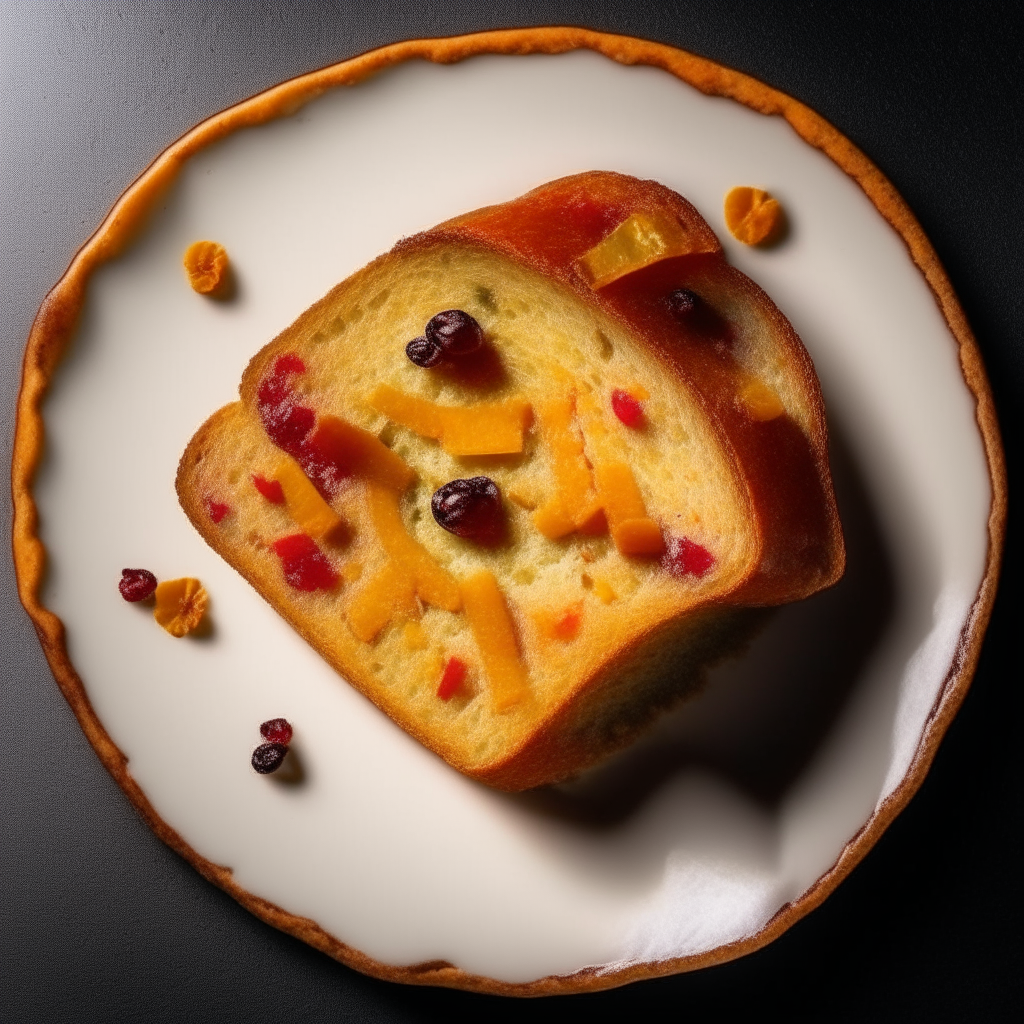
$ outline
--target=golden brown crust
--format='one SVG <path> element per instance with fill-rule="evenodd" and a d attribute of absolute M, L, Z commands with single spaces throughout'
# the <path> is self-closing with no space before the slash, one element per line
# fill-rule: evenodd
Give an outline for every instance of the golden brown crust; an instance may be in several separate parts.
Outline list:
<path fill-rule="evenodd" d="M 44 302 L 33 325 L 25 355 L 18 407 L 12 475 L 14 507 L 13 547 L 20 599 L 31 617 L 56 680 L 98 756 L 152 830 L 205 876 L 262 919 L 365 974 L 400 982 L 454 987 L 493 994 L 528 996 L 594 991 L 725 962 L 766 945 L 824 900 L 863 857 L 921 785 L 943 735 L 967 693 L 995 596 L 1006 522 L 1007 482 L 993 399 L 977 345 L 934 249 L 896 190 L 863 153 L 819 115 L 797 101 L 745 75 L 669 46 L 576 28 L 536 28 L 398 43 L 279 85 L 204 122 L 164 152 L 123 195 Z M 586 48 L 624 64 L 640 64 L 662 68 L 706 94 L 731 98 L 760 113 L 781 115 L 807 143 L 823 151 L 857 183 L 898 234 L 927 281 L 956 341 L 964 380 L 977 401 L 977 417 L 993 487 L 986 572 L 942 689 L 907 775 L 842 852 L 834 865 L 801 897 L 781 909 L 757 934 L 701 954 L 602 973 L 593 970 L 512 985 L 436 962 L 409 967 L 387 966 L 338 941 L 310 920 L 289 913 L 237 886 L 228 870 L 203 858 L 159 817 L 128 771 L 127 762 L 96 716 L 65 648 L 63 623 L 39 601 L 46 554 L 37 532 L 38 517 L 31 486 L 43 452 L 44 434 L 40 406 L 57 363 L 71 341 L 84 298 L 85 284 L 94 270 L 124 248 L 186 159 L 205 146 L 236 130 L 289 114 L 330 88 L 355 84 L 372 73 L 416 57 L 446 64 L 484 53 L 517 54 L 557 53 Z"/>

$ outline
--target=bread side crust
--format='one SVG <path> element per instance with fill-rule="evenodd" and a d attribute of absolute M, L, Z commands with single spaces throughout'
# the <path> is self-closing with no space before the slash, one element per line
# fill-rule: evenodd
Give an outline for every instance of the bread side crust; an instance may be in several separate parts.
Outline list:
<path fill-rule="evenodd" d="M 722 963 L 766 946 L 826 898 L 866 854 L 922 784 L 943 736 L 968 690 L 995 597 L 1004 542 L 1007 511 L 1006 469 L 993 398 L 978 346 L 939 259 L 912 212 L 878 168 L 833 126 L 800 102 L 739 72 L 666 45 L 577 28 L 539 28 L 498 31 L 445 39 L 414 40 L 388 46 L 285 83 L 208 119 L 164 152 L 125 193 L 42 304 L 28 339 L 18 404 L 12 474 L 14 508 L 13 549 L 20 598 L 32 620 L 56 680 L 100 760 L 153 831 L 200 872 L 260 918 L 365 974 L 397 982 L 452 987 L 500 995 L 535 996 L 600 990 Z M 387 965 L 336 939 L 311 919 L 299 917 L 246 891 L 233 880 L 230 870 L 205 859 L 159 816 L 128 770 L 127 762 L 96 715 L 65 647 L 63 623 L 39 600 L 46 558 L 31 487 L 45 447 L 41 404 L 60 359 L 73 337 L 91 272 L 124 249 L 183 164 L 195 152 L 238 129 L 288 115 L 332 87 L 355 84 L 378 71 L 415 58 L 447 64 L 480 54 L 562 53 L 577 49 L 589 49 L 621 63 L 659 67 L 707 95 L 727 97 L 763 114 L 783 116 L 804 141 L 823 152 L 858 184 L 900 237 L 928 283 L 955 340 L 965 382 L 974 397 L 992 487 L 986 572 L 913 762 L 901 783 L 848 843 L 835 863 L 811 888 L 783 908 L 756 934 L 695 955 L 604 970 L 593 968 L 516 985 L 466 972 L 443 960 L 408 966 Z"/>

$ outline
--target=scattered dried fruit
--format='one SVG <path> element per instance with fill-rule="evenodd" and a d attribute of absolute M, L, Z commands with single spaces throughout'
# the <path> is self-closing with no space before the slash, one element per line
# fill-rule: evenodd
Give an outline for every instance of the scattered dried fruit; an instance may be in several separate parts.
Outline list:
<path fill-rule="evenodd" d="M 210 518 L 214 524 L 218 524 L 230 513 L 230 506 L 225 503 L 216 501 L 212 498 L 206 498 L 206 505 Z"/>
<path fill-rule="evenodd" d="M 466 676 L 468 667 L 460 658 L 450 657 L 446 665 L 436 695 L 442 700 L 447 701 L 459 690 Z"/>
<path fill-rule="evenodd" d="M 782 228 L 784 217 L 781 205 L 766 191 L 750 187 L 735 187 L 726 195 L 724 205 L 725 222 L 730 232 L 737 240 L 751 246 L 769 243 L 775 240 Z"/>
<path fill-rule="evenodd" d="M 444 352 L 438 345 L 424 337 L 419 337 L 409 342 L 406 347 L 406 355 L 413 364 L 422 368 L 431 368 L 441 362 L 444 357 Z"/>
<path fill-rule="evenodd" d="M 201 294 L 214 296 L 222 293 L 226 288 L 229 277 L 229 262 L 226 250 L 218 243 L 204 240 L 193 243 L 185 252 L 183 262 L 192 289 Z"/>
<path fill-rule="evenodd" d="M 198 579 L 192 578 L 180 578 L 159 583 L 155 590 L 156 601 L 154 611 L 154 617 L 158 624 L 174 637 L 180 638 L 197 628 L 202 620 L 209 601 L 208 594 Z"/>
<path fill-rule="evenodd" d="M 476 319 L 462 310 L 453 309 L 436 313 L 426 325 L 425 339 L 440 350 L 444 357 L 457 358 L 474 353 L 482 346 L 484 338 L 482 328 Z"/>
<path fill-rule="evenodd" d="M 489 546 L 499 543 L 505 536 L 505 519 L 499 488 L 490 478 L 482 476 L 453 480 L 439 488 L 432 496 L 431 509 L 434 519 L 443 529 L 457 536 Z"/>
<path fill-rule="evenodd" d="M 251 761 L 252 766 L 256 772 L 263 775 L 273 773 L 280 767 L 288 752 L 288 746 L 278 742 L 268 742 L 260 745 L 254 750 Z"/>
<path fill-rule="evenodd" d="M 293 729 L 289 722 L 283 718 L 275 718 L 264 722 L 259 726 L 260 733 L 267 742 L 287 745 L 292 741 Z"/>
<path fill-rule="evenodd" d="M 667 549 L 662 559 L 662 567 L 672 575 L 681 578 L 686 575 L 693 575 L 699 578 L 704 576 L 715 563 L 716 559 L 707 549 L 686 537 L 669 537 L 667 544 Z"/>
<path fill-rule="evenodd" d="M 616 416 L 624 425 L 634 428 L 640 428 L 644 423 L 644 413 L 640 402 L 629 393 L 620 389 L 614 389 L 611 396 L 611 405 Z"/>
<path fill-rule="evenodd" d="M 276 480 L 269 480 L 259 475 L 253 475 L 252 479 L 255 487 L 261 494 L 264 498 L 274 504 L 284 504 L 285 500 L 285 496 L 280 482 Z"/>
<path fill-rule="evenodd" d="M 143 601 L 152 596 L 157 587 L 157 579 L 154 574 L 144 569 L 131 569 L 127 568 L 122 570 L 122 577 L 118 584 L 118 588 L 124 600 L 133 603 Z"/>
<path fill-rule="evenodd" d="M 319 589 L 330 590 L 337 584 L 339 578 L 338 574 L 310 536 L 304 533 L 298 533 L 280 538 L 271 544 L 272 550 L 281 558 L 284 577 L 291 587 L 303 591 L 313 591 Z"/>

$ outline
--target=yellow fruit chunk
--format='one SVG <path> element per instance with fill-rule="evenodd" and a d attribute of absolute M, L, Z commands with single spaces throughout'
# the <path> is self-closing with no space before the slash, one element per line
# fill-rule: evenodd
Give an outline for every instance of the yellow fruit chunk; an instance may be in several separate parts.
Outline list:
<path fill-rule="evenodd" d="M 625 462 L 610 462 L 596 465 L 594 470 L 598 494 L 607 517 L 612 537 L 619 552 L 625 555 L 661 555 L 665 549 L 660 527 L 648 517 L 641 493 L 630 467 Z"/>
<path fill-rule="evenodd" d="M 415 600 L 415 580 L 404 566 L 391 559 L 362 586 L 347 608 L 346 617 L 354 635 L 363 642 L 371 642 L 395 614 L 415 615 L 417 611 Z"/>
<path fill-rule="evenodd" d="M 407 622 L 403 629 L 403 638 L 407 646 L 413 650 L 426 650 L 429 644 L 428 637 L 421 624 L 417 622 Z"/>
<path fill-rule="evenodd" d="M 549 400 L 537 407 L 542 436 L 549 450 L 555 487 L 555 494 L 534 512 L 533 519 L 538 530 L 549 539 L 556 539 L 589 526 L 596 533 L 597 520 L 601 507 L 594 489 L 590 469 L 585 458 L 582 437 L 573 425 L 573 400 L 569 397 Z"/>
<path fill-rule="evenodd" d="M 519 657 L 512 620 L 504 599 L 493 574 L 484 570 L 464 580 L 461 585 L 462 599 L 467 617 L 481 656 L 489 685 L 493 705 L 496 711 L 507 710 L 525 698 L 529 691 L 526 671 Z"/>
<path fill-rule="evenodd" d="M 273 477 L 280 483 L 288 512 L 300 528 L 316 540 L 338 543 L 345 541 L 347 532 L 345 524 L 320 494 L 299 466 L 291 460 L 281 460 Z"/>
<path fill-rule="evenodd" d="M 403 459 L 388 448 L 373 434 L 335 416 L 326 415 L 319 417 L 316 431 L 311 441 L 312 445 L 337 465 L 342 471 L 366 480 L 371 480 L 398 491 L 404 491 L 416 477 L 416 472 Z"/>
<path fill-rule="evenodd" d="M 600 578 L 593 579 L 593 589 L 595 594 L 603 603 L 608 604 L 615 600 L 617 596 L 615 592 L 608 582 Z"/>
<path fill-rule="evenodd" d="M 513 454 L 523 451 L 523 435 L 529 418 L 530 404 L 515 400 L 464 407 L 441 406 L 425 399 L 403 393 L 387 385 L 381 385 L 366 399 L 370 406 L 390 419 L 422 436 L 439 440 L 447 453 L 458 456 Z"/>
<path fill-rule="evenodd" d="M 155 591 L 154 619 L 171 635 L 179 639 L 198 627 L 204 616 L 208 603 L 208 595 L 198 579 L 192 578 L 180 578 L 159 583 Z"/>
<path fill-rule="evenodd" d="M 204 240 L 195 242 L 186 249 L 183 261 L 190 285 L 197 293 L 214 296 L 221 294 L 226 290 L 229 280 L 229 262 L 226 250 L 218 243 Z"/>
<path fill-rule="evenodd" d="M 727 228 L 736 239 L 748 245 L 768 244 L 776 238 L 783 225 L 784 217 L 781 205 L 768 192 L 750 187 L 735 187 L 726 195 L 724 203 L 724 215 Z"/>
<path fill-rule="evenodd" d="M 785 409 L 776 393 L 756 377 L 749 377 L 741 385 L 737 393 L 737 401 L 751 419 L 757 422 L 764 422 L 772 420 L 783 414 Z"/>
<path fill-rule="evenodd" d="M 592 288 L 599 289 L 626 275 L 663 259 L 701 251 L 678 221 L 663 212 L 635 214 L 627 218 L 600 242 L 581 257 L 579 263 Z"/>
<path fill-rule="evenodd" d="M 450 611 L 458 611 L 461 606 L 459 587 L 454 577 L 438 565 L 426 549 L 407 532 L 399 510 L 399 497 L 396 492 L 370 481 L 367 485 L 367 502 L 372 523 L 383 547 L 391 559 L 405 570 L 415 582 L 415 592 L 425 603 Z"/>

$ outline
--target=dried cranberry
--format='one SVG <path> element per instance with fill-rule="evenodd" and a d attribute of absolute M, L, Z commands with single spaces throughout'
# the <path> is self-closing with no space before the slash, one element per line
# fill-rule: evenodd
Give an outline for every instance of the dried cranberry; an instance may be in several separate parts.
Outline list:
<path fill-rule="evenodd" d="M 282 486 L 278 480 L 269 480 L 259 475 L 253 475 L 252 479 L 255 487 L 265 499 L 274 504 L 283 504 L 285 500 Z"/>
<path fill-rule="evenodd" d="M 446 665 L 436 695 L 442 700 L 447 701 L 459 690 L 465 678 L 468 666 L 460 658 L 450 657 Z"/>
<path fill-rule="evenodd" d="M 254 750 L 251 761 L 252 766 L 257 773 L 265 775 L 275 772 L 281 765 L 288 752 L 288 748 L 286 744 L 275 742 L 268 742 L 260 745 Z"/>
<path fill-rule="evenodd" d="M 406 347 L 406 355 L 413 364 L 422 368 L 430 368 L 438 364 L 444 358 L 444 353 L 440 346 L 424 337 L 419 337 L 409 342 Z"/>
<path fill-rule="evenodd" d="M 644 414 L 640 402 L 627 392 L 620 389 L 614 389 L 611 396 L 611 402 L 614 413 L 623 424 L 630 427 L 640 427 L 644 420 Z"/>
<path fill-rule="evenodd" d="M 431 510 L 435 520 L 443 529 L 460 537 L 488 545 L 500 543 L 505 531 L 504 512 L 498 487 L 490 478 L 480 476 L 472 478 L 453 480 L 439 488 L 432 496 Z"/>
<path fill-rule="evenodd" d="M 303 591 L 313 591 L 319 589 L 329 590 L 335 586 L 338 580 L 338 574 L 310 536 L 304 533 L 298 533 L 280 538 L 271 545 L 272 549 L 281 559 L 285 580 L 294 588 Z"/>
<path fill-rule="evenodd" d="M 672 575 L 680 578 L 689 574 L 699 578 L 704 576 L 715 563 L 716 559 L 707 549 L 686 537 L 669 537 L 667 544 L 667 549 L 662 559 L 662 567 Z"/>
<path fill-rule="evenodd" d="M 293 731 L 289 722 L 283 718 L 275 718 L 262 723 L 259 728 L 261 734 L 267 742 L 287 745 L 291 742 Z"/>
<path fill-rule="evenodd" d="M 122 570 L 122 577 L 118 585 L 119 590 L 124 600 L 132 603 L 145 600 L 152 596 L 157 586 L 157 577 L 146 569 L 131 569 L 127 568 Z"/>
<path fill-rule="evenodd" d="M 431 318 L 425 329 L 426 340 L 435 345 L 446 357 L 459 357 L 471 354 L 479 349 L 483 343 L 483 331 L 475 318 L 461 310 L 453 309 L 440 312 Z"/>
<path fill-rule="evenodd" d="M 683 322 L 687 321 L 697 312 L 702 300 L 696 293 L 688 289 L 683 288 L 673 291 L 668 297 L 669 306 L 676 318 Z"/>

